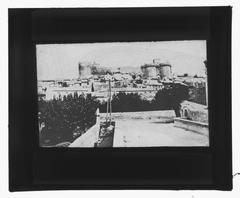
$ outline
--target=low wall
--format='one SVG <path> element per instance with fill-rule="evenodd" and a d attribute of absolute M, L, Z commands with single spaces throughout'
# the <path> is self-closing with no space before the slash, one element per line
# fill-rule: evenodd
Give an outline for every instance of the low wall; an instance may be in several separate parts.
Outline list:
<path fill-rule="evenodd" d="M 186 118 L 191 120 L 199 122 L 208 123 L 208 111 L 207 106 L 192 102 L 188 101 L 183 101 L 181 104 L 181 108 L 180 113 L 182 118 Z"/>
<path fill-rule="evenodd" d="M 113 119 L 117 120 L 122 119 L 120 120 L 131 119 L 161 119 L 163 118 L 172 119 L 176 117 L 174 110 L 162 110 L 160 111 L 150 111 L 132 112 L 115 112 L 111 114 Z M 101 113 L 100 115 L 100 119 L 104 119 L 106 117 L 106 113 Z"/>
<path fill-rule="evenodd" d="M 198 133 L 202 134 L 206 136 L 209 136 L 209 131 L 208 124 L 200 122 L 189 120 L 181 118 L 174 118 L 174 123 L 175 127 L 183 128 L 184 129 Z"/>

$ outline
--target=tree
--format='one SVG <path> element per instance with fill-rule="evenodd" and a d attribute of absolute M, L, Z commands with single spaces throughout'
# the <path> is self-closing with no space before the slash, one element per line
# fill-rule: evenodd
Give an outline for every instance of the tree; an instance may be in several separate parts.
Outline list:
<path fill-rule="evenodd" d="M 157 92 L 153 100 L 151 101 L 146 100 L 142 98 L 139 94 L 135 93 L 130 93 L 120 92 L 112 97 L 112 111 L 115 112 L 131 112 L 142 111 L 163 110 L 174 110 L 177 116 L 180 116 L 180 105 L 183 100 L 187 100 L 189 98 L 189 94 L 188 87 L 184 85 L 178 84 L 170 84 L 172 85 L 167 85 L 162 89 Z M 100 105 L 100 112 L 106 112 L 107 107 L 107 103 L 104 103 Z"/>
<path fill-rule="evenodd" d="M 151 110 L 151 102 L 150 102 L 146 100 L 142 99 L 140 95 L 136 93 L 131 93 L 119 92 L 118 94 L 114 95 L 113 94 L 112 103 L 112 111 L 115 112 L 131 112 L 142 111 Z M 100 107 L 100 112 L 106 112 L 106 103 L 103 103 Z"/>
<path fill-rule="evenodd" d="M 96 122 L 95 112 L 99 105 L 99 103 L 96 98 L 89 95 L 85 96 L 74 93 L 74 95 L 70 94 L 62 99 L 55 99 L 48 101 L 39 101 L 39 121 L 40 123 L 44 122 L 45 126 L 40 136 L 40 145 L 54 145 L 63 142 L 67 141 L 72 142 L 73 140 L 73 132 L 77 130 L 83 133 L 89 128 Z"/>
<path fill-rule="evenodd" d="M 153 100 L 153 104 L 155 108 L 155 109 L 159 109 L 164 110 L 173 109 L 175 112 L 177 117 L 181 116 L 180 115 L 180 111 L 181 103 L 183 100 L 187 100 L 189 97 L 189 91 L 187 86 L 179 84 L 172 84 L 168 86 L 166 86 L 161 90 L 158 91 L 155 96 Z"/>
<path fill-rule="evenodd" d="M 189 100 L 190 101 L 204 105 L 206 105 L 206 88 L 204 87 L 198 87 L 200 88 L 195 87 L 191 87 L 190 90 L 189 95 L 190 93 Z"/>

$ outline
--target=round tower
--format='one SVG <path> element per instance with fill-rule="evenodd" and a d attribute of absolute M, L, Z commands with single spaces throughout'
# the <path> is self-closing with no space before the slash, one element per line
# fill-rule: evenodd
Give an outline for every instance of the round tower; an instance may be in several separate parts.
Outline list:
<path fill-rule="evenodd" d="M 160 63 L 156 65 L 157 73 L 160 77 L 161 81 L 163 79 L 172 79 L 172 68 L 171 68 L 172 66 L 168 63 Z"/>
<path fill-rule="evenodd" d="M 157 71 L 155 65 L 151 64 L 146 64 L 142 66 L 141 65 L 141 69 L 143 74 L 143 78 L 156 78 L 157 76 Z"/>

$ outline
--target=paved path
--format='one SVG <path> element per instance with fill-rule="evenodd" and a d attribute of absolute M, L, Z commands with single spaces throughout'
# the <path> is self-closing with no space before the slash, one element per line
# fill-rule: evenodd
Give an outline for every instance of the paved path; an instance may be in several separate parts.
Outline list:
<path fill-rule="evenodd" d="M 152 120 L 146 120 L 142 119 L 136 120 L 129 120 L 119 119 L 121 120 L 116 120 L 116 124 L 114 142 L 114 147 L 150 147 L 173 146 L 208 146 L 208 137 L 206 136 L 189 131 L 179 128 L 174 127 L 174 123 L 162 123 Z"/>

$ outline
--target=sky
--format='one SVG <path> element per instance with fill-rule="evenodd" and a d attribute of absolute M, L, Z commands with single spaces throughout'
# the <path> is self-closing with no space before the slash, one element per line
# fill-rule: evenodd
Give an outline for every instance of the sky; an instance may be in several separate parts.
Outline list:
<path fill-rule="evenodd" d="M 125 42 L 103 43 L 69 44 L 39 44 L 36 46 L 37 58 L 37 72 L 38 80 L 44 80 L 69 79 L 78 77 L 78 62 L 92 62 L 94 61 L 102 66 L 112 68 L 115 70 L 119 67 L 133 67 L 140 68 L 140 66 L 146 63 L 152 63 L 153 59 L 159 59 L 163 62 L 167 62 L 171 64 L 173 73 L 178 74 L 176 75 L 187 73 L 190 75 L 205 75 L 205 67 L 203 61 L 206 60 L 206 41 L 161 41 L 159 42 Z"/>

